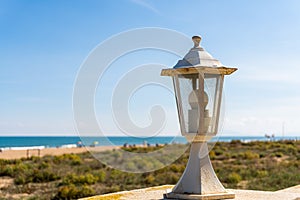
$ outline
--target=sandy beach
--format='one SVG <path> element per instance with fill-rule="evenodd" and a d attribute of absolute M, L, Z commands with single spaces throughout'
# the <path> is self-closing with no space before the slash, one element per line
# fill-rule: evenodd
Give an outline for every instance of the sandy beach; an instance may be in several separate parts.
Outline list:
<path fill-rule="evenodd" d="M 1 152 L 0 153 L 0 159 L 15 159 L 26 158 L 32 156 L 40 156 L 42 157 L 46 155 L 58 155 L 74 153 L 81 153 L 89 151 L 87 150 L 94 151 L 103 151 L 115 149 L 120 148 L 116 146 L 100 146 L 98 147 L 88 147 L 88 149 L 84 147 L 78 148 L 80 147 L 70 148 L 49 148 L 39 149 L 35 149 L 25 150 L 27 149 L 21 150 L 5 150 Z"/>

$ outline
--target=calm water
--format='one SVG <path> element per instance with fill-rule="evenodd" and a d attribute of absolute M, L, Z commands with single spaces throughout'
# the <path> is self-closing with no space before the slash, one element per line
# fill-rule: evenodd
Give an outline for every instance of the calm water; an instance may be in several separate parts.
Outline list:
<path fill-rule="evenodd" d="M 187 142 L 184 137 L 159 137 L 145 138 L 123 137 L 108 137 L 108 140 L 102 137 L 81 137 L 83 138 L 77 137 L 36 137 L 32 136 L 20 137 L 10 137 L 2 136 L 0 139 L 0 148 L 13 147 L 26 147 L 35 146 L 56 147 L 71 144 L 76 144 L 80 141 L 82 141 L 84 145 L 88 146 L 93 144 L 96 140 L 98 142 L 97 146 L 105 146 L 116 145 L 120 146 L 125 143 L 130 144 L 138 144 L 136 145 L 142 144 L 146 141 L 148 143 L 153 145 L 157 143 L 159 144 L 172 143 L 185 143 Z M 268 140 L 264 137 L 227 137 L 223 136 L 218 138 L 219 141 L 230 142 L 231 140 L 252 141 L 256 140 L 263 141 Z M 300 139 L 300 137 L 293 136 L 295 137 L 286 137 L 283 139 Z M 276 137 L 275 140 L 279 140 L 283 138 L 280 137 Z"/>

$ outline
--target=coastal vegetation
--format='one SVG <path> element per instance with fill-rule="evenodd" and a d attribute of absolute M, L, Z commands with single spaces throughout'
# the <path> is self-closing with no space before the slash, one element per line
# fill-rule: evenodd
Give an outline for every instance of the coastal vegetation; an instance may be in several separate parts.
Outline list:
<path fill-rule="evenodd" d="M 0 160 L 0 179 L 12 180 L 9 184 L 0 187 L 0 199 L 17 199 L 22 197 L 22 199 L 73 199 L 100 194 L 167 184 L 176 184 L 184 170 L 188 159 L 188 150 L 182 156 L 173 163 L 167 166 L 155 171 L 144 173 L 134 173 L 122 172 L 103 164 L 93 157 L 90 153 L 72 154 L 68 154 L 57 156 L 34 157 L 14 160 Z M 262 142 L 256 141 L 245 143 L 238 141 L 227 142 L 218 142 L 210 152 L 210 157 L 217 175 L 226 188 L 232 188 L 275 191 L 281 189 L 300 184 L 300 141 L 284 141 Z M 141 152 L 155 151 L 164 148 L 160 147 L 151 147 L 147 148 L 135 147 L 130 148 L 125 148 L 126 151 Z M 106 151 L 105 155 L 115 159 L 122 164 L 123 154 L 117 151 Z M 164 165 L 164 159 L 168 159 L 166 155 L 163 159 L 154 163 L 150 160 L 143 160 L 145 166 Z M 133 162 L 130 166 L 132 171 L 138 166 Z M 176 149 L 185 147 L 183 145 L 177 145 Z"/>

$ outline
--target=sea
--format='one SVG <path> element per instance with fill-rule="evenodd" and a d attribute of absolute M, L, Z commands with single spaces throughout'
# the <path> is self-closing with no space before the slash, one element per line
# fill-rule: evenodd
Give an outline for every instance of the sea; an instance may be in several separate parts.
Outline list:
<path fill-rule="evenodd" d="M 164 137 L 150 137 L 146 138 L 132 137 L 121 137 L 117 136 L 105 137 L 91 137 L 61 136 L 4 136 L 0 136 L 0 149 L 4 150 L 7 149 L 19 149 L 40 148 L 63 147 L 76 147 L 77 145 L 90 146 L 121 146 L 125 144 L 130 145 L 139 145 L 146 144 L 150 145 L 163 144 L 168 144 L 177 143 L 184 144 L 188 141 L 183 137 L 170 137 L 172 136 Z M 233 140 L 239 140 L 243 142 L 258 141 L 283 140 L 299 140 L 300 138 L 295 136 L 283 137 L 277 137 L 269 139 L 265 137 L 241 136 L 221 136 L 212 139 L 212 141 L 216 141 L 229 142 Z"/>

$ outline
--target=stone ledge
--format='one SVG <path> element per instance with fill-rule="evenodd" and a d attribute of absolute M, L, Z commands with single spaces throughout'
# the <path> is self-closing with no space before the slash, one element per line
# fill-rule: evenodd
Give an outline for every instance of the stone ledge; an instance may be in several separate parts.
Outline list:
<path fill-rule="evenodd" d="M 174 185 L 162 185 L 164 186 L 151 187 L 142 189 L 138 189 L 129 191 L 125 191 L 113 193 L 102 195 L 95 196 L 81 199 L 82 200 L 163 200 L 163 194 L 170 192 Z M 229 192 L 235 193 L 235 200 L 300 200 L 300 185 L 296 186 L 277 191 L 273 192 L 269 191 L 262 191 L 246 190 L 228 189 Z"/>

